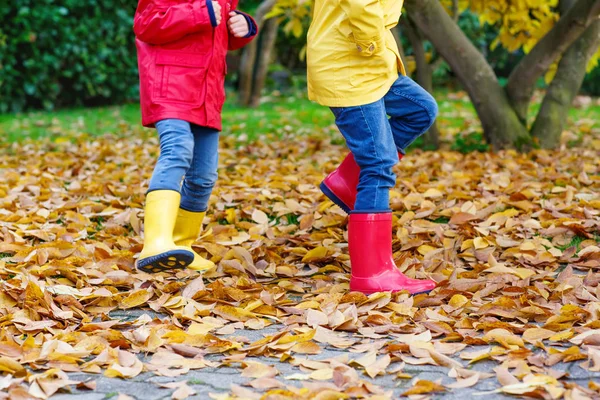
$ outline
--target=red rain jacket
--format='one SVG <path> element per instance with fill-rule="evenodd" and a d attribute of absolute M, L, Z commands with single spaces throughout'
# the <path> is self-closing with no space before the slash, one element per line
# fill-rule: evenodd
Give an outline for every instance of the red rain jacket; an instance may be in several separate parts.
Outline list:
<path fill-rule="evenodd" d="M 165 119 L 181 119 L 198 125 L 222 130 L 221 113 L 225 98 L 224 79 L 227 72 L 226 59 L 227 51 L 241 48 L 250 42 L 257 34 L 256 24 L 252 18 L 243 14 L 251 25 L 249 37 L 237 38 L 230 34 L 227 23 L 231 9 L 235 11 L 239 0 L 219 0 L 222 16 L 221 22 L 217 27 L 211 0 L 140 0 L 134 19 L 140 81 L 140 94 L 143 126 L 153 127 L 156 122 Z"/>

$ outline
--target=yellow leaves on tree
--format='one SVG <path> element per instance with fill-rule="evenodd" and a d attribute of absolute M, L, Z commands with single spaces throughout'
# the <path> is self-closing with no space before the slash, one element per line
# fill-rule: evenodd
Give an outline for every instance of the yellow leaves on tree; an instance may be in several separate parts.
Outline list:
<path fill-rule="evenodd" d="M 514 52 L 520 49 L 527 53 L 551 30 L 560 17 L 557 10 L 558 0 L 459 0 L 459 12 L 469 9 L 477 15 L 481 24 L 493 25 L 498 28 L 498 35 L 491 45 L 492 50 L 498 46 L 502 46 L 510 52 Z M 556 72 L 557 62 L 547 72 L 545 78 L 548 83 L 552 80 Z M 453 0 L 442 0 L 445 7 L 450 10 L 452 6 Z M 590 64 L 590 71 L 592 65 L 596 65 L 598 54 Z"/>

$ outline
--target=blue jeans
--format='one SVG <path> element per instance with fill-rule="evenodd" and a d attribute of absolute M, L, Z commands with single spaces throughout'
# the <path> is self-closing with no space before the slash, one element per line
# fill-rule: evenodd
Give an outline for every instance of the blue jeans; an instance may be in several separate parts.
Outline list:
<path fill-rule="evenodd" d="M 148 191 L 161 190 L 173 190 L 181 193 L 181 202 L 180 207 L 190 212 L 204 212 L 208 207 L 209 199 L 217 179 L 219 134 L 217 130 L 196 125 L 177 119 L 166 119 L 155 124 L 160 140 L 160 154 L 151 179 Z"/>
<path fill-rule="evenodd" d="M 383 98 L 376 102 L 360 106 L 331 108 L 336 120 L 336 124 L 344 137 L 348 146 L 361 170 L 355 207 L 355 212 L 389 211 L 389 189 L 395 186 L 396 177 L 392 170 L 393 166 L 399 161 L 398 153 L 404 154 L 407 147 L 417 138 L 428 130 L 435 120 L 438 110 L 435 100 L 429 93 L 408 77 L 400 76 Z"/>

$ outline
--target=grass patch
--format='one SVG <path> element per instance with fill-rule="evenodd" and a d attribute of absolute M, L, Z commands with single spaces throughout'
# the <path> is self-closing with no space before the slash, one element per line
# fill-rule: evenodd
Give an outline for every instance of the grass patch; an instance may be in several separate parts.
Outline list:
<path fill-rule="evenodd" d="M 119 393 L 117 392 L 110 392 L 105 395 L 105 399 L 107 400 L 115 397 L 119 395 Z"/>
<path fill-rule="evenodd" d="M 286 215 L 286 220 L 287 218 L 288 225 L 299 225 L 299 216 L 291 213 Z"/>
<path fill-rule="evenodd" d="M 440 224 L 445 224 L 449 223 L 450 219 L 450 218 L 443 216 L 441 216 L 432 221 L 432 222 Z"/>
<path fill-rule="evenodd" d="M 193 385 L 206 385 L 206 382 L 202 380 L 196 378 L 192 378 L 187 381 L 188 384 Z"/>
<path fill-rule="evenodd" d="M 38 111 L 29 113 L 0 115 L 0 140 L 10 142 L 32 139 L 49 138 L 54 141 L 67 140 L 80 136 L 94 136 L 109 134 L 124 137 L 142 133 L 154 135 L 153 131 L 141 127 L 140 107 L 137 103 L 108 107 L 66 109 L 50 112 Z M 237 94 L 229 93 L 223 109 L 223 126 L 224 134 L 237 136 L 251 141 L 259 139 L 266 134 L 284 135 L 289 133 L 310 134 L 334 126 L 334 117 L 328 108 L 309 101 L 305 92 L 300 91 L 294 95 L 273 95 L 264 97 L 261 105 L 252 109 L 241 107 L 237 104 Z M 464 92 L 453 92 L 441 87 L 435 94 L 440 111 L 437 121 L 441 134 L 441 143 L 463 153 L 490 150 L 483 138 L 481 124 L 478 119 L 474 107 Z M 600 128 L 600 105 L 595 102 L 585 108 L 572 108 L 569 112 L 567 128 L 577 133 L 579 139 L 571 141 L 570 145 L 577 145 L 589 131 Z M 331 144 L 344 145 L 343 136 L 334 133 L 331 137 Z M 418 138 L 409 149 L 420 148 L 427 150 L 422 138 Z M 539 104 L 533 104 L 529 109 L 531 122 L 539 109 Z"/>
<path fill-rule="evenodd" d="M 8 114 L 0 115 L 0 137 L 9 142 L 31 139 L 49 138 L 59 140 L 83 135 L 96 136 L 106 134 L 125 136 L 146 129 L 141 126 L 141 116 L 139 104 L 127 104 L 118 106 L 107 107 L 67 109 L 50 112 L 40 111 L 23 114 Z M 334 123 L 334 117 L 328 108 L 309 101 L 304 94 L 288 97 L 268 97 L 259 107 L 251 109 L 238 106 L 235 94 L 230 94 L 222 112 L 224 133 L 232 133 L 239 136 L 244 135 L 250 140 L 257 139 L 261 135 L 270 133 L 283 134 L 296 132 L 300 128 L 309 131 L 330 126 Z"/>
<path fill-rule="evenodd" d="M 464 154 L 469 153 L 476 151 L 481 152 L 487 152 L 490 148 L 488 144 L 486 143 L 482 133 L 480 132 L 475 132 L 465 135 L 457 135 L 454 142 L 451 146 L 451 149 L 460 152 Z"/>
<path fill-rule="evenodd" d="M 580 246 L 583 241 L 587 239 L 587 238 L 578 235 L 573 237 L 569 243 L 561 246 L 557 246 L 558 250 L 564 251 L 572 247 L 576 247 L 576 252 L 580 252 Z"/>

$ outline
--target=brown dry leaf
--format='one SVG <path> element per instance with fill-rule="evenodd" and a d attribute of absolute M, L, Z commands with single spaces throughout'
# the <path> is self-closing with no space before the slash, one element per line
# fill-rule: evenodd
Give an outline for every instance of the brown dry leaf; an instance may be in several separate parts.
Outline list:
<path fill-rule="evenodd" d="M 309 309 L 306 314 L 306 321 L 309 326 L 313 328 L 315 328 L 320 325 L 325 326 L 328 324 L 329 320 L 326 314 L 322 312 L 317 310 Z"/>
<path fill-rule="evenodd" d="M 348 292 L 347 215 L 321 194 L 317 184 L 343 160 L 348 150 L 313 130 L 298 129 L 300 136 L 267 136 L 261 141 L 241 140 L 238 134 L 224 135 L 219 155 L 224 168 L 211 198 L 202 235 L 193 247 L 217 266 L 201 276 L 188 270 L 148 275 L 135 270 L 135 260 L 143 245 L 143 210 L 146 186 L 159 150 L 157 138 L 137 128 L 123 127 L 124 137 L 72 136 L 70 132 L 55 132 L 56 140 L 0 145 L 0 308 L 3 320 L 0 342 L 0 369 L 6 378 L 0 397 L 31 399 L 30 388 L 44 394 L 70 386 L 61 374 L 43 375 L 50 371 L 92 373 L 131 379 L 143 371 L 162 376 L 181 376 L 194 369 L 224 365 L 255 376 L 253 385 L 283 398 L 398 398 L 370 382 L 369 376 L 391 375 L 406 378 L 406 373 L 396 364 L 440 365 L 453 369 L 454 387 L 467 387 L 490 376 L 460 366 L 484 360 L 497 368 L 494 376 L 518 396 L 575 398 L 597 393 L 548 368 L 565 371 L 567 362 L 592 373 L 600 368 L 599 297 L 600 166 L 598 162 L 598 130 L 592 121 L 577 121 L 566 130 L 564 138 L 584 143 L 568 150 L 463 154 L 445 151 L 408 156 L 394 169 L 400 182 L 391 192 L 394 262 L 410 278 L 433 277 L 441 286 L 430 294 L 380 293 L 369 295 Z M 304 380 L 302 389 L 280 383 L 270 368 L 250 367 L 252 361 L 267 364 L 270 357 L 294 366 L 289 375 Z M 302 354 L 317 354 L 326 348 L 344 351 L 336 360 L 307 361 Z M 455 109 L 466 130 L 478 128 L 475 121 L 464 118 L 465 109 Z M 239 397 L 256 398 L 250 389 L 230 389 Z M 547 375 L 558 381 L 533 381 L 529 376 Z M 140 353 L 151 358 L 145 366 L 139 359 Z M 452 95 L 461 105 L 466 93 Z M 252 342 L 246 329 L 261 338 Z M 292 122 L 282 133 L 296 130 Z M 243 131 L 241 123 L 227 129 Z"/>
<path fill-rule="evenodd" d="M 503 386 L 500 390 L 501 392 L 514 395 L 521 395 L 531 393 L 538 389 L 542 389 L 548 393 L 553 398 L 560 398 L 564 393 L 564 389 L 555 378 L 544 375 L 527 375 L 523 382 Z"/>
<path fill-rule="evenodd" d="M 273 378 L 263 378 L 265 377 L 261 378 L 255 379 L 249 382 L 249 385 L 256 389 L 264 390 L 268 389 L 272 389 L 276 388 L 283 387 L 283 384 L 277 380 Z"/>
<path fill-rule="evenodd" d="M 391 361 L 390 355 L 385 355 L 380 357 L 374 362 L 366 366 L 365 367 L 365 371 L 371 378 L 375 378 L 378 375 L 385 375 L 385 370 L 389 365 Z"/>
<path fill-rule="evenodd" d="M 461 389 L 474 386 L 478 383 L 480 379 L 480 374 L 476 373 L 471 376 L 467 378 L 463 379 L 458 379 L 455 383 L 444 385 L 448 388 L 453 389 Z"/>
<path fill-rule="evenodd" d="M 119 351 L 118 356 L 118 360 L 112 364 L 109 368 L 106 369 L 104 375 L 111 378 L 119 377 L 120 378 L 132 378 L 138 375 L 142 372 L 143 368 L 143 364 L 136 355 L 123 351 Z"/>
<path fill-rule="evenodd" d="M 197 392 L 189 386 L 188 386 L 186 381 L 182 381 L 180 382 L 175 382 L 163 384 L 160 384 L 160 387 L 172 389 L 176 389 L 171 396 L 172 399 L 179 400 L 187 399 L 187 398 L 196 394 Z"/>
<path fill-rule="evenodd" d="M 252 378 L 262 378 L 266 377 L 268 378 L 272 378 L 279 374 L 278 370 L 272 366 L 265 365 L 259 362 L 255 362 L 245 361 L 246 367 L 242 371 L 242 376 Z"/>
<path fill-rule="evenodd" d="M 524 341 L 532 344 L 536 344 L 541 341 L 548 339 L 554 336 L 556 334 L 553 331 L 541 328 L 529 328 L 523 332 L 522 336 Z"/>
<path fill-rule="evenodd" d="M 65 372 L 57 369 L 51 369 L 39 375 L 33 375 L 28 379 L 30 384 L 29 393 L 33 396 L 41 399 L 45 399 L 49 398 L 57 392 L 57 391 L 70 385 L 76 385 L 80 382 L 70 380 Z"/>
<path fill-rule="evenodd" d="M 524 340 L 505 329 L 499 329 L 494 329 L 488 332 L 484 335 L 483 340 L 489 343 L 496 342 L 509 349 L 516 347 L 525 347 Z"/>

